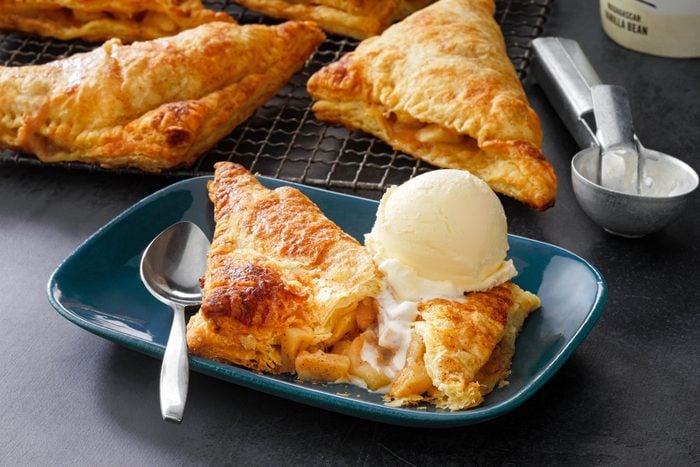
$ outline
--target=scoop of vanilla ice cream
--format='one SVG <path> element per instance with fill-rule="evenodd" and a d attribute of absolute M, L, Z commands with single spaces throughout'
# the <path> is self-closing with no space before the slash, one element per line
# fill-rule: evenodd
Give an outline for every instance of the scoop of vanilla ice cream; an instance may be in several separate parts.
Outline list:
<path fill-rule="evenodd" d="M 465 171 L 446 169 L 428 172 L 412 179 L 400 186 L 390 188 L 382 198 L 372 232 L 366 235 L 365 243 L 372 253 L 375 261 L 399 299 L 414 301 L 436 297 L 461 297 L 465 292 L 485 290 L 513 278 L 517 272 L 511 260 L 504 260 L 508 249 L 506 216 L 499 199 L 485 182 Z"/>

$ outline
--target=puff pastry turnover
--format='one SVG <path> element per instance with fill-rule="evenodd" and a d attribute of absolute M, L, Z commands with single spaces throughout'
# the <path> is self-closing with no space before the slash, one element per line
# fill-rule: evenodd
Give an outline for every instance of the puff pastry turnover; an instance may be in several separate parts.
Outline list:
<path fill-rule="evenodd" d="M 312 20 L 328 32 L 345 35 L 358 39 L 362 39 L 380 33 L 394 21 L 400 19 L 434 1 L 435 0 L 236 0 L 239 4 L 273 17 L 300 20 Z"/>
<path fill-rule="evenodd" d="M 95 50 L 43 65 L 19 67 L 0 67 L 0 146 L 32 153 L 44 162 L 75 161 L 99 164 L 108 168 L 128 166 L 148 171 L 157 171 L 189 164 L 247 118 L 261 105 L 275 94 L 303 64 L 325 35 L 312 23 L 289 22 L 273 26 L 212 22 L 173 36 L 125 46 L 115 39 Z"/>
<path fill-rule="evenodd" d="M 125 42 L 151 39 L 175 34 L 208 22 L 216 21 L 235 22 L 232 18 L 222 12 L 216 12 L 205 9 L 200 0 L 124 0 L 120 1 L 94 0 L 0 0 L 0 29 L 17 30 L 66 40 L 79 38 L 89 41 L 103 41 L 113 38 L 118 38 Z"/>
<path fill-rule="evenodd" d="M 342 378 L 348 365 L 347 359 L 338 355 L 329 358 L 323 351 L 346 335 L 357 329 L 357 315 L 371 311 L 371 297 L 377 295 L 382 287 L 379 274 L 368 252 L 356 241 L 323 215 L 316 205 L 296 189 L 286 187 L 270 190 L 264 187 L 244 168 L 231 162 L 216 163 L 214 181 L 209 183 L 209 196 L 214 204 L 216 227 L 203 284 L 203 305 L 188 323 L 187 338 L 189 350 L 199 356 L 242 365 L 255 370 L 276 373 L 290 371 L 304 372 L 308 365 L 330 363 L 319 379 L 332 380 Z"/>
<path fill-rule="evenodd" d="M 481 403 L 484 396 L 493 390 L 496 385 L 505 384 L 515 350 L 515 340 L 527 316 L 541 305 L 537 296 L 521 289 L 511 281 L 487 291 L 467 294 L 464 303 L 442 299 L 434 299 L 419 304 L 420 321 L 416 322 L 406 364 L 393 383 L 387 396 L 394 405 L 412 404 L 424 400 L 434 403 L 437 407 L 458 410 L 474 407 Z"/>
<path fill-rule="evenodd" d="M 483 179 L 496 191 L 515 198 L 537 209 L 543 210 L 555 203 L 556 179 L 552 168 L 540 152 L 542 134 L 538 118 L 529 106 L 521 85 L 506 52 L 503 36 L 495 20 L 493 0 L 440 0 L 387 29 L 381 36 L 369 38 L 340 60 L 318 71 L 308 81 L 308 90 L 316 100 L 313 110 L 318 119 L 374 134 L 395 148 L 439 167 L 468 170 Z"/>

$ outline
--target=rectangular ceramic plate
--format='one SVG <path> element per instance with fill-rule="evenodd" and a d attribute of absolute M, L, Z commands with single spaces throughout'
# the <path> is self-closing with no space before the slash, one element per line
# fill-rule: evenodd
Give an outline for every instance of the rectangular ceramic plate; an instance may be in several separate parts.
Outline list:
<path fill-rule="evenodd" d="M 478 408 L 457 412 L 444 411 L 427 405 L 411 408 L 394 408 L 384 405 L 381 396 L 350 385 L 300 383 L 290 375 L 273 376 L 260 374 L 238 367 L 190 356 L 190 369 L 250 388 L 318 407 L 372 420 L 408 426 L 439 427 L 469 425 L 499 416 L 519 406 L 544 384 L 564 363 L 593 327 L 603 308 L 607 296 L 605 283 L 599 272 L 584 260 L 570 252 L 552 245 L 516 236 L 509 236 L 509 255 L 520 273 L 514 281 L 523 288 L 536 293 L 542 301 L 542 307 L 528 318 L 518 341 L 508 386 L 494 390 Z M 178 182 L 140 201 L 102 228 L 87 240 L 58 267 L 48 282 L 49 301 L 61 315 L 84 329 L 122 345 L 157 358 L 162 358 L 169 331 L 172 313 L 168 307 L 155 300 L 142 285 L 139 274 L 139 261 L 143 250 L 156 235 L 174 223 L 185 220 L 195 222 L 211 237 L 213 230 L 213 210 L 207 196 L 206 183 L 212 177 L 201 177 Z M 269 189 L 285 185 L 295 186 L 312 199 L 331 220 L 360 241 L 373 225 L 378 202 L 267 178 L 259 178 Z"/>

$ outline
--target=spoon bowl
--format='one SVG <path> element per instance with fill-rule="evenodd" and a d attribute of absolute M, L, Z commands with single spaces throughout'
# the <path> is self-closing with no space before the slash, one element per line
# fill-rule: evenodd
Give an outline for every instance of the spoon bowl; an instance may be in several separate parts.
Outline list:
<path fill-rule="evenodd" d="M 176 422 L 181 422 L 186 400 L 189 372 L 185 327 L 185 306 L 201 304 L 202 295 L 199 280 L 206 268 L 207 253 L 210 247 L 209 238 L 192 222 L 181 222 L 171 226 L 159 234 L 145 249 L 141 259 L 140 275 L 145 288 L 157 299 L 173 308 L 173 320 L 163 359 L 160 384 L 160 405 L 163 419 Z"/>

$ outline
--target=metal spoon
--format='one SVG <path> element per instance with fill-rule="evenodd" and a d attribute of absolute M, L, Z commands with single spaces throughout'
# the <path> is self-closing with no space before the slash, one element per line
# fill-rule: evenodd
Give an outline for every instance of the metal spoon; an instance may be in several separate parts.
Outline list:
<path fill-rule="evenodd" d="M 206 258 L 211 243 L 199 227 L 190 222 L 181 222 L 171 226 L 159 234 L 145 249 L 141 259 L 140 270 L 141 279 L 148 290 L 155 298 L 172 307 L 174 314 L 172 324 L 163 359 L 160 382 L 160 406 L 163 419 L 181 423 L 187 395 L 189 371 L 185 327 L 185 306 L 201 304 L 202 295 L 199 280 L 206 268 Z"/>

